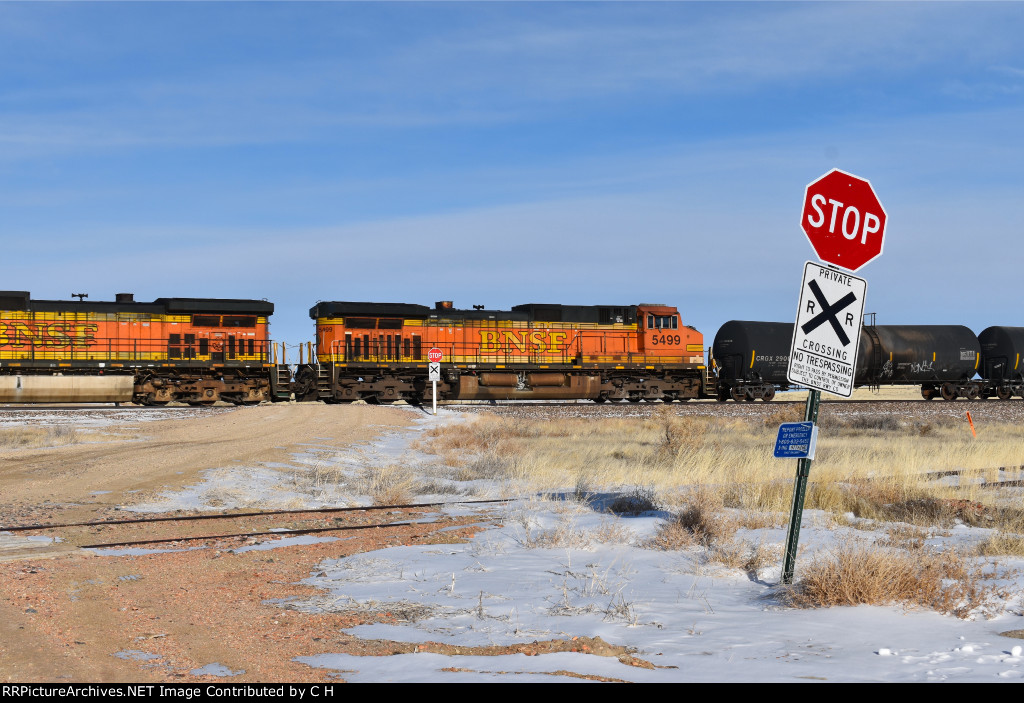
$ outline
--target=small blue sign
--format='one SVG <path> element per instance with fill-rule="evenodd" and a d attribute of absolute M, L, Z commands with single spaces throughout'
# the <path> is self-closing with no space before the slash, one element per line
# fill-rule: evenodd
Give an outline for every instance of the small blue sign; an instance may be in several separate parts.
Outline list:
<path fill-rule="evenodd" d="M 813 422 L 784 423 L 780 425 L 774 452 L 775 458 L 814 458 L 818 429 Z"/>

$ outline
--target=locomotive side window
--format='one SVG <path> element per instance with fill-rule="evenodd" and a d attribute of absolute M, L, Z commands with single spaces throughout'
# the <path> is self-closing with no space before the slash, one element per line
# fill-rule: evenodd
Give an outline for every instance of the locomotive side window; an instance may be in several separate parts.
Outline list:
<path fill-rule="evenodd" d="M 378 320 L 378 329 L 401 329 L 403 325 L 403 320 L 399 319 L 385 319 L 383 318 Z"/>
<path fill-rule="evenodd" d="M 377 320 L 373 318 L 346 318 L 346 327 L 353 329 L 375 329 Z"/>
<path fill-rule="evenodd" d="M 193 326 L 202 327 L 220 327 L 220 316 L 216 315 L 193 315 Z"/>

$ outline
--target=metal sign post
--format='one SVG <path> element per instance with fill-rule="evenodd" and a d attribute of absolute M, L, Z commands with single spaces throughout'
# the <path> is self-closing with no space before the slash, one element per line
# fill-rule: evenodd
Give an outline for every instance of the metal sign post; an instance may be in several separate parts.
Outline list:
<path fill-rule="evenodd" d="M 792 584 L 807 483 L 812 461 L 821 390 L 850 398 L 854 384 L 867 282 L 838 269 L 839 265 L 853 272 L 882 254 L 887 218 L 886 214 L 868 180 L 834 169 L 806 187 L 800 224 L 820 259 L 831 266 L 806 262 L 787 375 L 788 381 L 809 388 L 804 421 L 813 425 L 808 441 L 808 453 L 798 460 L 783 563 L 782 584 Z M 776 457 L 784 434 L 780 427 Z M 795 450 L 800 441 L 792 441 L 790 448 Z"/>
<path fill-rule="evenodd" d="M 787 532 L 782 579 L 782 583 L 791 585 L 794 574 L 796 557 L 807 483 L 811 465 L 813 460 L 810 456 L 798 459 L 797 472 L 795 477 L 790 522 Z M 805 422 L 817 423 L 821 392 L 817 390 L 810 390 L 805 407 Z"/>

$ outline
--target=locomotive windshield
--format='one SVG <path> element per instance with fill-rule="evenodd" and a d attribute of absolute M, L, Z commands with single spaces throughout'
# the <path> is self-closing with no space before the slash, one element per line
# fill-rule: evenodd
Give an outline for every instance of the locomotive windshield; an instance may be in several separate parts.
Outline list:
<path fill-rule="evenodd" d="M 648 320 L 647 325 L 648 329 L 678 329 L 678 317 L 675 315 L 653 315 L 649 314 L 647 317 Z"/>

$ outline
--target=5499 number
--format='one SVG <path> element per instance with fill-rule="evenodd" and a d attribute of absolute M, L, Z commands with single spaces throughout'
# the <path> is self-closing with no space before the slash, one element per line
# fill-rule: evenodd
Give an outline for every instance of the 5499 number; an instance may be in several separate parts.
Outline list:
<path fill-rule="evenodd" d="M 681 342 L 681 336 L 669 334 L 667 335 L 652 335 L 651 340 L 653 345 L 679 345 Z"/>

